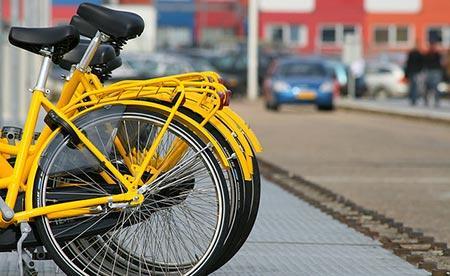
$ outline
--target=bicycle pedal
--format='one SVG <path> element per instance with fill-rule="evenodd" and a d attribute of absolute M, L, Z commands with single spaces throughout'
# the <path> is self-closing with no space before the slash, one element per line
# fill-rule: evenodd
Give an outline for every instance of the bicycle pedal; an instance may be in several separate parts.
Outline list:
<path fill-rule="evenodd" d="M 8 142 L 8 144 L 12 145 L 16 145 L 16 141 L 17 141 L 21 140 L 23 131 L 22 130 L 22 129 L 18 127 L 8 126 L 4 126 L 1 131 L 1 138 L 6 138 Z"/>
<path fill-rule="evenodd" d="M 8 221 L 12 220 L 14 216 L 14 212 L 6 203 L 3 199 L 4 198 L 0 197 L 0 211 L 2 215 L 3 220 Z"/>

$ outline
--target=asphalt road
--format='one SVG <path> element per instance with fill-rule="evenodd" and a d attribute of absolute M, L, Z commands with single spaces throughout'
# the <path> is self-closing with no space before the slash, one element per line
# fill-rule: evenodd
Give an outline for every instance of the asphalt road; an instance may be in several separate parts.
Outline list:
<path fill-rule="evenodd" d="M 310 107 L 283 107 L 279 113 L 267 112 L 261 103 L 233 102 L 232 107 L 247 120 L 260 139 L 265 149 L 261 157 L 349 198 L 358 204 L 378 211 L 436 238 L 441 241 L 450 242 L 450 126 L 406 119 L 342 111 L 321 113 Z"/>

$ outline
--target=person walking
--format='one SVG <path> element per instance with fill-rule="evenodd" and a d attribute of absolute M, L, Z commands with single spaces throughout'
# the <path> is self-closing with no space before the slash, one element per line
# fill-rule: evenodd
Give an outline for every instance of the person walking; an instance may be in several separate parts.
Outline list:
<path fill-rule="evenodd" d="M 434 103 L 435 107 L 439 107 L 440 93 L 437 86 L 441 83 L 443 79 L 442 57 L 437 48 L 437 41 L 430 41 L 429 51 L 427 52 L 424 57 L 425 81 L 425 85 L 424 102 L 426 106 L 428 106 L 429 98 L 429 93 L 434 94 Z"/>
<path fill-rule="evenodd" d="M 446 84 L 450 84 L 450 47 L 447 51 L 445 63 L 445 64 L 444 81 L 448 83 Z"/>
<path fill-rule="evenodd" d="M 405 76 L 409 83 L 409 99 L 411 105 L 416 105 L 419 94 L 420 81 L 420 77 L 424 66 L 424 57 L 416 45 L 409 53 L 406 64 L 405 72 Z"/>

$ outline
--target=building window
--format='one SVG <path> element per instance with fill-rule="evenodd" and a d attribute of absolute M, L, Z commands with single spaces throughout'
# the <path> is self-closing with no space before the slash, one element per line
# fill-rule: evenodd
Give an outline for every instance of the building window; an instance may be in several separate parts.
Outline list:
<path fill-rule="evenodd" d="M 158 38 L 157 43 L 157 47 L 165 49 L 168 48 L 176 48 L 190 46 L 193 44 L 193 39 L 192 32 L 189 28 L 177 27 L 164 26 L 160 26 L 157 31 L 157 36 Z"/>
<path fill-rule="evenodd" d="M 201 28 L 201 36 L 200 41 L 201 45 L 208 46 L 214 45 L 218 42 L 233 41 L 237 38 L 235 36 L 235 31 L 233 28 L 219 27 L 204 27 L 206 28 Z"/>
<path fill-rule="evenodd" d="M 408 43 L 409 41 L 409 30 L 408 26 L 398 26 L 396 29 L 396 34 L 395 41 L 398 43 Z"/>
<path fill-rule="evenodd" d="M 356 34 L 356 27 L 351 25 L 344 25 L 343 28 L 343 33 L 344 39 L 346 35 L 351 35 Z"/>
<path fill-rule="evenodd" d="M 320 30 L 320 40 L 322 44 L 339 45 L 343 44 L 347 35 L 351 35 L 358 34 L 360 29 L 356 27 L 358 26 L 350 25 L 337 24 L 335 25 L 326 25 L 321 27 Z"/>
<path fill-rule="evenodd" d="M 426 41 L 427 43 L 431 41 L 437 42 L 438 43 L 445 47 L 450 47 L 450 26 L 433 26 L 426 29 Z"/>
<path fill-rule="evenodd" d="M 378 44 L 388 44 L 389 42 L 389 31 L 388 27 L 377 27 L 375 30 L 375 43 Z"/>
<path fill-rule="evenodd" d="M 410 26 L 402 25 L 388 25 L 386 26 L 376 26 L 373 31 L 374 37 L 373 42 L 374 40 L 375 45 L 382 46 L 399 47 L 411 44 L 412 40 L 411 34 L 411 30 Z"/>
<path fill-rule="evenodd" d="M 443 41 L 443 37 L 444 29 L 443 27 L 431 27 L 433 28 L 429 28 L 427 32 L 427 42 L 434 41 L 440 43 L 444 42 Z"/>
<path fill-rule="evenodd" d="M 302 32 L 305 30 L 302 30 L 302 26 L 297 25 L 294 25 L 290 26 L 290 40 L 291 42 L 296 44 L 300 44 L 304 38 Z"/>
<path fill-rule="evenodd" d="M 336 43 L 337 40 L 336 35 L 336 28 L 334 27 L 324 27 L 323 29 L 322 27 L 321 37 L 321 41 L 325 43 Z"/>
<path fill-rule="evenodd" d="M 308 31 L 306 25 L 268 25 L 266 28 L 266 38 L 269 42 L 276 43 L 285 44 L 291 46 L 298 46 L 303 47 L 307 45 L 308 39 Z"/>
<path fill-rule="evenodd" d="M 282 26 L 273 26 L 271 29 L 270 36 L 269 38 L 271 42 L 278 43 L 284 43 L 284 38 L 285 36 L 284 31 L 284 27 Z"/>

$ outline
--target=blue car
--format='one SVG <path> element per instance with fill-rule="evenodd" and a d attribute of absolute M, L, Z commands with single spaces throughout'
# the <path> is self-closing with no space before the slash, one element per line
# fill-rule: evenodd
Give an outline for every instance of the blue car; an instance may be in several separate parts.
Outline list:
<path fill-rule="evenodd" d="M 282 104 L 311 104 L 316 105 L 319 110 L 334 110 L 334 99 L 339 93 L 339 84 L 336 79 L 333 71 L 324 59 L 312 59 L 296 57 L 285 57 L 274 62 L 269 70 L 268 75 L 264 83 L 264 92 L 266 107 L 270 110 L 277 111 Z"/>

